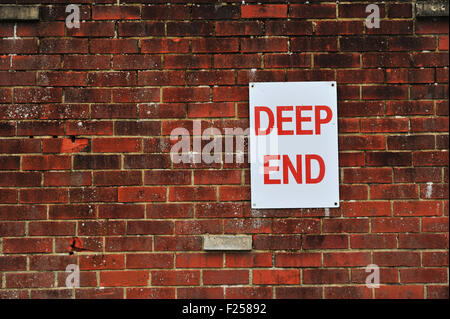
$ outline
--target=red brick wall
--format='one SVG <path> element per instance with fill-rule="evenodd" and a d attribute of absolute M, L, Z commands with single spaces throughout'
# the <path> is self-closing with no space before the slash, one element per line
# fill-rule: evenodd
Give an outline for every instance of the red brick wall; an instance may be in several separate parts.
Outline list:
<path fill-rule="evenodd" d="M 197 1 L 176 0 L 170 7 L 162 1 L 117 0 L 80 0 L 81 29 L 66 29 L 65 1 L 42 1 L 40 22 L 0 22 L 0 297 L 37 298 L 41 297 L 184 298 L 204 297 L 215 298 L 439 298 L 448 297 L 448 24 L 446 19 L 415 18 L 411 2 L 403 1 L 379 3 L 382 20 L 380 29 L 367 29 L 365 7 L 372 2 L 290 1 L 260 5 L 239 1 Z M 249 206 L 249 164 L 175 165 L 169 159 L 169 134 L 174 127 L 190 127 L 194 118 L 217 127 L 248 127 L 248 81 L 322 81 L 338 81 L 338 92 L 341 201 L 339 209 L 319 209 L 251 210 Z M 253 251 L 244 253 L 202 252 L 202 234 L 253 234 Z M 381 268 L 381 287 L 377 289 L 365 287 L 365 267 L 373 262 Z M 66 265 L 77 264 L 81 270 L 81 289 L 65 289 Z M 20 0 L 20 4 L 37 3 L 31 0 Z"/>

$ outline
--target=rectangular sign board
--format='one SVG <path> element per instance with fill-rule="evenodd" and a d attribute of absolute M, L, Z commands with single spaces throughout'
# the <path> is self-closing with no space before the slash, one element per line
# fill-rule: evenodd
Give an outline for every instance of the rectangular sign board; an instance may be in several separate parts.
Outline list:
<path fill-rule="evenodd" d="M 324 208 L 339 207 L 338 125 L 337 104 L 337 82 L 331 82 L 262 82 L 249 84 L 250 112 L 250 151 L 251 173 L 251 204 L 253 209 L 264 208 Z"/>

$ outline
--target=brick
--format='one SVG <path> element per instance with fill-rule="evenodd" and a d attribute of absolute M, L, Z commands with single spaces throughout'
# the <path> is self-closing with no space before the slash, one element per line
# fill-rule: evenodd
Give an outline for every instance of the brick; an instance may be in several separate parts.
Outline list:
<path fill-rule="evenodd" d="M 225 254 L 226 267 L 235 268 L 244 268 L 267 267 L 272 267 L 272 253 L 241 253 L 237 254 L 235 253 Z"/>
<path fill-rule="evenodd" d="M 75 298 L 78 299 L 120 299 L 124 298 L 124 294 L 123 289 L 115 288 L 91 288 L 87 289 L 76 289 L 75 294 Z"/>
<path fill-rule="evenodd" d="M 448 151 L 425 151 L 421 152 L 414 152 L 413 155 L 413 162 L 414 166 L 443 166 L 448 165 L 449 159 L 449 155 Z"/>
<path fill-rule="evenodd" d="M 200 281 L 200 271 L 176 270 L 171 270 L 169 271 L 152 271 L 151 274 L 152 275 L 151 284 L 155 286 L 192 286 L 199 285 Z"/>
<path fill-rule="evenodd" d="M 247 219 L 244 221 L 237 219 L 227 220 L 224 223 L 224 232 L 227 233 L 270 233 L 272 230 L 272 221 L 263 219 L 262 220 L 256 219 Z"/>
<path fill-rule="evenodd" d="M 126 264 L 127 268 L 132 269 L 145 269 L 152 268 L 150 269 L 161 268 L 173 268 L 174 264 L 174 258 L 173 254 L 168 254 L 164 253 L 162 254 L 152 253 L 150 254 L 127 254 L 126 259 Z"/>
<path fill-rule="evenodd" d="M 321 299 L 322 297 L 322 288 L 320 287 L 277 287 L 275 291 L 276 291 L 276 295 L 277 299 Z"/>
<path fill-rule="evenodd" d="M 204 270 L 203 273 L 203 280 L 204 284 L 209 285 L 221 285 L 225 284 L 228 285 L 249 284 L 249 270 Z"/>
<path fill-rule="evenodd" d="M 266 4 L 268 5 L 245 5 L 241 6 L 241 18 L 287 18 L 287 11 L 288 5 L 272 5 Z"/>
<path fill-rule="evenodd" d="M 54 189 L 48 188 L 46 189 L 42 188 L 40 189 L 22 189 L 20 192 L 20 202 L 23 203 L 64 203 L 68 202 L 68 195 L 67 190 L 63 189 Z"/>
<path fill-rule="evenodd" d="M 213 101 L 217 102 L 232 101 L 247 101 L 249 97 L 248 96 L 248 88 L 244 87 L 214 87 L 213 90 Z"/>
<path fill-rule="evenodd" d="M 216 36 L 228 36 L 249 35 L 263 35 L 263 23 L 256 21 L 217 21 L 215 24 L 215 28 Z"/>
<path fill-rule="evenodd" d="M 28 234 L 31 236 L 66 236 L 75 235 L 76 227 L 75 222 L 30 222 L 28 228 Z"/>
<path fill-rule="evenodd" d="M 385 149 L 386 140 L 386 136 L 375 136 L 369 135 L 353 136 L 347 135 L 349 136 L 340 136 L 339 141 L 340 146 L 340 150 L 365 150 L 376 149 L 381 150 Z"/>
<path fill-rule="evenodd" d="M 420 187 L 420 198 L 431 199 L 444 199 L 448 197 L 447 195 L 449 192 L 449 187 L 448 182 L 447 184 L 443 184 L 439 185 L 439 184 L 433 186 L 432 184 L 422 185 Z"/>
<path fill-rule="evenodd" d="M 96 207 L 93 205 L 52 205 L 49 209 L 49 219 L 88 219 L 96 217 Z"/>
<path fill-rule="evenodd" d="M 373 257 L 374 263 L 380 266 L 403 266 L 412 267 L 416 266 L 416 267 L 420 265 L 420 254 L 415 252 L 374 252 Z"/>
<path fill-rule="evenodd" d="M 256 235 L 254 238 L 254 243 L 253 245 L 254 249 L 263 250 L 274 250 L 278 249 L 287 250 L 291 249 L 295 250 L 300 249 L 301 245 L 301 236 L 297 235 Z"/>
<path fill-rule="evenodd" d="M 205 53 L 218 53 L 239 52 L 239 40 L 235 38 L 203 38 L 201 39 L 195 39 L 191 41 L 191 48 L 192 52 Z"/>
<path fill-rule="evenodd" d="M 372 291 L 364 286 L 344 286 L 340 287 L 339 286 L 335 287 L 325 287 L 325 298 L 328 299 L 368 299 L 372 298 Z"/>
<path fill-rule="evenodd" d="M 223 290 L 225 290 L 221 287 L 190 287 L 186 288 L 177 288 L 177 294 L 178 298 L 183 299 L 222 299 L 224 294 Z"/>
<path fill-rule="evenodd" d="M 279 35 L 283 36 L 288 35 L 312 35 L 313 31 L 312 23 L 304 21 L 266 21 L 266 35 Z"/>
<path fill-rule="evenodd" d="M 316 23 L 315 34 L 318 35 L 349 35 L 362 34 L 364 29 L 362 21 L 319 21 Z"/>
<path fill-rule="evenodd" d="M 139 112 L 139 117 L 142 118 L 184 118 L 186 115 L 186 104 L 180 103 L 163 103 L 159 104 L 146 104 L 140 105 Z M 146 141 L 150 141 L 150 139 Z M 145 140 L 144 143 L 145 146 Z M 159 139 L 162 140 L 164 139 Z"/>
<path fill-rule="evenodd" d="M 8 54 L 12 53 L 17 54 L 26 54 L 37 53 L 38 47 L 36 39 L 0 39 L 0 54 Z"/>
<path fill-rule="evenodd" d="M 80 23 L 80 28 L 67 29 L 67 34 L 74 37 L 114 37 L 115 24 L 114 22 L 92 21 L 83 21 L 83 23 Z"/>
<path fill-rule="evenodd" d="M 147 286 L 149 279 L 149 271 L 109 271 L 107 272 L 100 272 L 100 285 L 106 287 L 111 287 L 132 286 Z"/>
<path fill-rule="evenodd" d="M 73 292 L 67 289 L 68 290 L 54 289 L 46 289 L 42 290 L 33 290 L 31 293 L 31 299 L 71 299 L 73 295 Z"/>
<path fill-rule="evenodd" d="M 169 36 L 209 36 L 213 35 L 213 23 L 209 21 L 193 21 L 189 22 L 166 22 L 167 34 Z"/>
<path fill-rule="evenodd" d="M 204 88 L 199 87 L 195 88 L 163 88 L 163 102 L 194 102 L 209 101 L 209 88 Z"/>
<path fill-rule="evenodd" d="M 78 234 L 84 236 L 94 236 L 92 235 L 100 236 L 123 235 L 125 234 L 125 222 L 121 221 L 111 221 L 107 220 L 105 221 L 88 221 L 78 222 Z"/>
<path fill-rule="evenodd" d="M 9 253 L 48 253 L 52 252 L 52 243 L 54 241 L 50 238 L 4 238 L 3 241 L 3 252 L 8 254 Z"/>
<path fill-rule="evenodd" d="M 374 69 L 363 69 L 361 70 L 337 70 L 337 80 L 341 83 L 364 83 L 368 82 L 375 83 L 384 83 L 384 73 L 382 70 Z"/>
<path fill-rule="evenodd" d="M 91 39 L 90 41 L 89 48 L 91 53 L 105 53 L 109 54 L 114 53 L 138 53 L 138 44 L 137 40 L 133 39 Z"/>
<path fill-rule="evenodd" d="M 120 187 L 118 190 L 118 202 L 144 202 L 161 201 L 165 201 L 166 197 L 166 187 Z"/>
<path fill-rule="evenodd" d="M 287 285 L 292 284 L 300 284 L 300 279 L 299 270 L 252 270 L 253 284 L 267 284 L 272 285 L 283 284 Z"/>
<path fill-rule="evenodd" d="M 371 199 L 408 199 L 417 198 L 418 194 L 418 190 L 416 185 L 371 185 L 370 189 L 371 193 Z"/>
<path fill-rule="evenodd" d="M 412 161 L 410 152 L 368 152 L 366 155 L 366 165 L 369 166 L 410 166 Z"/>
<path fill-rule="evenodd" d="M 217 199 L 216 191 L 215 187 L 200 186 L 198 187 L 192 187 L 174 186 L 169 189 L 169 200 L 172 201 L 213 201 Z"/>
<path fill-rule="evenodd" d="M 193 104 L 188 104 L 188 117 L 191 118 L 218 117 L 234 117 L 235 113 L 235 108 L 234 103 L 197 103 Z"/>
<path fill-rule="evenodd" d="M 76 258 L 72 256 L 51 256 L 40 255 L 36 256 L 30 256 L 30 270 L 47 271 L 65 271 L 67 265 L 71 264 L 76 263 Z"/>
<path fill-rule="evenodd" d="M 423 265 L 426 267 L 444 266 L 448 266 L 448 252 L 423 252 L 422 255 Z"/>
<path fill-rule="evenodd" d="M 363 248 L 382 249 L 386 249 L 390 248 L 392 249 L 397 247 L 397 243 L 396 236 L 390 234 L 386 235 L 374 234 L 359 234 L 355 235 L 350 235 L 350 246 L 353 248 Z"/>
<path fill-rule="evenodd" d="M 422 230 L 425 232 L 443 232 L 448 231 L 448 220 L 445 218 L 425 218 L 423 219 L 423 223 Z"/>
<path fill-rule="evenodd" d="M 443 67 L 448 66 L 448 53 L 416 53 L 412 55 L 413 65 L 417 67 Z"/>
<path fill-rule="evenodd" d="M 11 237 L 24 236 L 25 234 L 25 223 L 21 222 L 0 222 L 0 233 L 2 237 Z M 1 260 L 0 263 L 1 265 Z"/>
<path fill-rule="evenodd" d="M 99 188 L 101 187 L 93 188 L 89 188 L 74 188 L 70 189 L 70 198 L 71 202 L 112 202 L 117 201 L 117 189 L 113 188 L 105 188 L 107 187 Z"/>
<path fill-rule="evenodd" d="M 244 207 L 242 203 L 235 203 L 226 202 L 222 203 L 202 203 L 196 204 L 196 216 L 200 218 L 213 218 L 238 217 L 242 217 L 244 214 Z"/>
<path fill-rule="evenodd" d="M 183 85 L 185 82 L 185 71 L 143 71 L 138 73 L 138 83 L 141 85 Z"/>
<path fill-rule="evenodd" d="M 448 286 L 444 286 L 434 285 L 432 286 L 427 286 L 427 297 L 430 299 L 448 299 L 449 294 L 448 291 Z"/>
<path fill-rule="evenodd" d="M 250 198 L 250 189 L 246 186 L 220 186 L 219 189 L 219 200 L 222 201 L 230 201 L 249 200 Z"/>
<path fill-rule="evenodd" d="M 141 52 L 144 53 L 185 53 L 189 52 L 189 41 L 185 39 L 179 38 L 172 39 L 160 38 L 153 38 L 151 39 L 144 39 L 140 41 L 141 47 Z M 142 57 L 139 58 L 142 59 Z"/>
<path fill-rule="evenodd" d="M 186 83 L 192 85 L 210 85 L 221 84 L 225 85 L 234 84 L 235 80 L 235 76 L 233 71 L 225 70 L 212 70 L 210 71 L 191 71 L 186 73 Z"/>
<path fill-rule="evenodd" d="M 399 248 L 409 248 L 438 249 L 442 249 L 446 247 L 446 239 L 445 235 L 441 234 L 423 234 L 399 234 Z"/>
<path fill-rule="evenodd" d="M 175 234 L 182 235 L 210 234 L 214 234 L 221 233 L 222 227 L 222 223 L 218 220 L 196 220 L 194 221 L 188 220 L 184 221 L 175 221 Z"/>
<path fill-rule="evenodd" d="M 17 103 L 31 103 L 52 102 L 62 102 L 62 90 L 59 88 L 14 88 L 14 101 Z"/>
<path fill-rule="evenodd" d="M 291 4 L 289 7 L 289 17 L 292 18 L 316 19 L 331 18 L 336 18 L 336 4 L 326 4 L 328 3 L 322 4 L 323 3 L 318 4 L 314 4 L 308 3 L 310 4 Z"/>
<path fill-rule="evenodd" d="M 303 36 L 305 37 L 299 37 L 291 38 L 291 50 L 295 52 L 309 52 L 324 51 L 328 52 L 337 51 L 337 39 L 332 37 L 309 37 Z"/>
<path fill-rule="evenodd" d="M 362 56 L 363 67 L 410 67 L 411 62 L 410 61 L 410 55 L 407 53 L 389 53 L 384 52 L 380 53 L 364 53 Z"/>
<path fill-rule="evenodd" d="M 144 155 L 126 155 L 124 161 L 124 168 L 144 168 L 148 169 L 153 168 L 170 168 L 170 159 L 168 155 L 162 154 L 146 154 Z"/>
<path fill-rule="evenodd" d="M 140 17 L 140 8 L 136 6 L 103 6 L 97 5 L 92 7 L 92 19 L 97 20 L 118 20 L 139 19 Z"/>
<path fill-rule="evenodd" d="M 199 236 L 194 236 L 191 235 L 187 236 L 155 236 L 155 240 L 154 247 L 155 251 L 197 251 L 202 249 L 202 238 Z"/>
<path fill-rule="evenodd" d="M 26 270 L 26 257 L 24 256 L 14 256 L 10 255 L 12 256 L 1 256 L 0 259 L 0 269 L 3 271 L 22 271 Z"/>
<path fill-rule="evenodd" d="M 380 286 L 380 288 L 375 291 L 375 297 L 385 299 L 424 299 L 424 290 L 422 286 L 414 285 L 404 285 L 402 286 Z"/>
<path fill-rule="evenodd" d="M 165 32 L 164 27 L 164 23 L 160 22 L 118 22 L 118 32 L 119 36 L 123 36 L 127 37 L 132 36 L 134 37 L 139 36 L 163 36 Z"/>
<path fill-rule="evenodd" d="M 98 214 L 99 218 L 124 219 L 132 219 L 143 218 L 145 214 L 145 205 L 123 204 L 108 204 L 106 205 L 99 205 L 98 210 Z"/>
<path fill-rule="evenodd" d="M 6 281 L 5 279 L 6 288 L 36 288 L 49 287 L 53 287 L 54 275 L 49 272 L 45 273 L 39 272 L 29 272 L 27 273 L 10 273 L 6 275 Z"/>
<path fill-rule="evenodd" d="M 277 253 L 276 256 L 276 266 L 279 267 L 320 267 L 322 263 L 321 258 L 321 253 Z"/>
<path fill-rule="evenodd" d="M 257 68 L 261 66 L 262 57 L 258 54 L 243 54 L 235 55 L 219 54 L 214 56 L 214 67 L 219 69 L 224 68 Z"/>
<path fill-rule="evenodd" d="M 128 298 L 135 299 L 174 299 L 175 297 L 175 289 L 173 288 L 127 288 L 126 292 Z"/>
<path fill-rule="evenodd" d="M 398 202 L 394 202 L 394 215 L 397 216 L 440 216 L 442 213 L 442 203 L 437 201 L 424 201 L 420 202 L 414 201 L 408 201 L 406 202 L 400 201 Z"/>
<path fill-rule="evenodd" d="M 302 271 L 302 279 L 304 284 L 338 284 L 349 283 L 350 279 L 348 271 L 343 269 L 306 269 Z"/>
<path fill-rule="evenodd" d="M 323 225 L 323 233 L 359 233 L 368 232 L 369 228 L 369 220 L 367 219 L 345 220 L 347 219 L 324 219 L 322 223 Z"/>
<path fill-rule="evenodd" d="M 154 234 L 162 235 L 163 234 L 173 234 L 173 221 L 129 221 L 127 225 L 127 234 L 131 235 Z"/>
<path fill-rule="evenodd" d="M 73 162 L 73 168 L 76 169 L 119 169 L 121 164 L 119 160 L 121 156 L 117 155 L 75 155 Z"/>
<path fill-rule="evenodd" d="M 101 70 L 110 69 L 110 57 L 106 55 L 64 55 L 63 58 L 64 65 L 64 69 L 73 69 L 94 70 Z M 48 56 L 51 57 L 53 56 Z M 52 67 L 55 68 L 57 67 Z"/>
<path fill-rule="evenodd" d="M 189 7 L 182 5 L 147 5 L 142 7 L 142 19 L 145 20 L 185 20 L 190 18 L 190 12 Z"/>
<path fill-rule="evenodd" d="M 281 38 L 273 37 L 271 38 L 257 38 L 241 39 L 241 51 L 246 53 L 247 52 L 287 52 L 287 38 Z"/>
<path fill-rule="evenodd" d="M 227 287 L 225 291 L 226 298 L 233 299 L 273 299 L 273 289 L 270 287 Z"/>
<path fill-rule="evenodd" d="M 45 38 L 40 41 L 39 48 L 39 52 L 45 54 L 57 54 L 84 53 L 88 53 L 88 39 L 51 39 Z"/>
<path fill-rule="evenodd" d="M 400 281 L 403 283 L 443 283 L 447 281 L 447 270 L 444 268 L 424 268 L 414 269 L 400 269 Z"/>
<path fill-rule="evenodd" d="M 22 218 L 29 220 L 42 219 L 46 219 L 46 207 L 43 205 L 37 205 L 17 206 L 5 205 L 0 207 L 0 220 L 8 220 L 10 221 L 19 220 Z"/>
<path fill-rule="evenodd" d="M 288 220 L 282 219 L 274 219 L 272 227 L 273 233 L 284 233 L 288 234 L 303 233 L 319 233 L 320 225 L 319 220 L 315 219 L 292 219 Z"/>
<path fill-rule="evenodd" d="M 188 171 L 180 171 L 158 170 L 144 171 L 144 184 L 147 185 L 187 185 L 191 184 L 191 173 Z"/>
<path fill-rule="evenodd" d="M 70 157 L 68 156 L 60 156 L 47 155 L 43 156 L 24 156 L 22 160 L 22 170 L 62 170 L 71 168 Z"/>
<path fill-rule="evenodd" d="M 371 224 L 372 226 L 372 231 L 376 233 L 395 232 L 420 232 L 420 226 L 419 219 L 415 218 L 401 218 L 395 217 L 397 218 L 379 218 L 373 219 Z"/>
<path fill-rule="evenodd" d="M 304 249 L 333 249 L 348 248 L 348 239 L 346 235 L 307 235 L 302 238 L 302 245 Z"/>
<path fill-rule="evenodd" d="M 223 253 L 182 253 L 176 255 L 176 267 L 179 268 L 218 268 L 222 267 L 223 263 Z"/>
<path fill-rule="evenodd" d="M 392 183 L 392 169 L 388 168 L 358 168 L 360 169 L 352 168 L 344 169 L 344 182 L 347 183 Z M 371 161 L 370 163 L 369 159 L 367 165 L 371 165 Z"/>

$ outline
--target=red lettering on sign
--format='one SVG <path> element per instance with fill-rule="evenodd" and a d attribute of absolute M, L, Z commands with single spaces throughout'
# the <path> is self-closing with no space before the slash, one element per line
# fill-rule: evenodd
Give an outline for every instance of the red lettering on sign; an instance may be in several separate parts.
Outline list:
<path fill-rule="evenodd" d="M 271 180 L 269 176 L 269 173 L 272 171 L 279 171 L 279 167 L 277 166 L 269 166 L 270 164 L 270 160 L 278 160 L 280 159 L 280 155 L 264 155 L 264 184 L 281 184 L 281 180 Z"/>
<path fill-rule="evenodd" d="M 288 155 L 283 155 L 283 183 L 285 184 L 289 184 L 289 170 L 290 170 L 295 179 L 298 184 L 302 184 L 302 166 L 301 161 L 302 157 L 299 153 L 296 157 L 297 165 L 297 169 L 295 169 L 295 168 L 290 160 Z"/>
<path fill-rule="evenodd" d="M 255 134 L 258 135 L 268 135 L 272 131 L 274 124 L 274 116 L 270 108 L 262 106 L 258 106 L 260 107 L 255 107 Z M 266 112 L 268 116 L 269 122 L 269 124 L 266 130 L 261 130 L 260 125 L 260 113 L 262 112 Z"/>
<path fill-rule="evenodd" d="M 277 106 L 277 121 L 278 135 L 294 135 L 294 131 L 290 130 L 283 130 L 282 126 L 284 121 L 285 122 L 292 122 L 292 117 L 283 117 L 283 111 L 291 111 L 293 110 L 293 106 Z"/>
<path fill-rule="evenodd" d="M 296 106 L 296 134 L 299 135 L 312 135 L 314 131 L 310 130 L 303 130 L 302 127 L 302 122 L 311 122 L 312 117 L 303 117 L 301 113 L 303 111 L 311 111 L 313 107 L 311 106 Z"/>
<path fill-rule="evenodd" d="M 282 159 L 283 184 L 289 184 L 289 172 L 292 174 L 297 184 L 302 184 L 303 182 L 302 175 L 303 177 L 302 155 L 298 154 L 296 156 L 296 168 L 294 165 L 288 155 L 268 155 L 264 155 L 264 184 L 281 184 L 281 179 L 270 179 L 270 172 L 275 172 L 280 171 L 280 166 L 270 166 L 270 161 L 279 161 L 281 157 Z M 305 172 L 305 184 L 318 184 L 324 179 L 325 173 L 325 163 L 322 157 L 316 154 L 307 154 L 305 157 L 305 164 L 304 168 Z M 312 161 L 316 161 L 319 166 L 319 172 L 317 177 L 312 177 L 311 166 L 312 168 Z"/>
<path fill-rule="evenodd" d="M 323 179 L 325 175 L 325 165 L 324 161 L 321 156 L 313 154 L 309 155 L 305 155 L 306 176 L 306 184 L 315 184 L 320 183 Z M 311 177 L 311 160 L 316 160 L 319 164 L 319 173 L 318 177 L 314 178 Z"/>
<path fill-rule="evenodd" d="M 321 124 L 325 124 L 330 122 L 332 118 L 332 112 L 330 108 L 327 106 L 319 105 L 315 107 L 315 131 L 316 135 L 320 135 L 321 133 Z M 322 110 L 326 111 L 326 117 L 323 119 L 320 118 L 320 113 Z"/>

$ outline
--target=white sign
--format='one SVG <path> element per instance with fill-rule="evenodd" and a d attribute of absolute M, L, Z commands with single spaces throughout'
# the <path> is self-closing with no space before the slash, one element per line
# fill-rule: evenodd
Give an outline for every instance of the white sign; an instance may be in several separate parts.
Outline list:
<path fill-rule="evenodd" d="M 337 82 L 268 82 L 266 83 L 250 83 L 250 149 L 251 171 L 251 202 L 252 208 L 316 208 L 339 207 L 339 186 L 337 116 Z"/>

